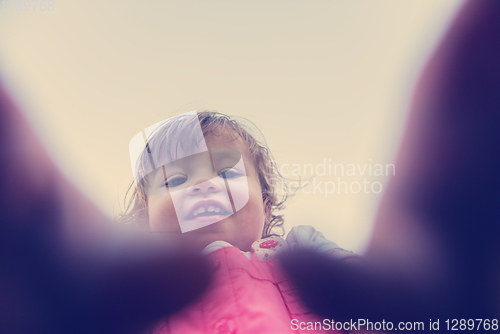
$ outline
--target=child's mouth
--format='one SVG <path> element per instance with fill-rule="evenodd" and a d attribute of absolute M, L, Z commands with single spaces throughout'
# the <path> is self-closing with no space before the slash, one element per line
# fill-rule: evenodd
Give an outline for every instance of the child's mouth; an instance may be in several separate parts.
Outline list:
<path fill-rule="evenodd" d="M 201 220 L 205 220 L 204 217 L 216 217 L 222 219 L 227 216 L 231 214 L 232 213 L 225 210 L 225 209 L 220 206 L 216 204 L 205 205 L 198 206 L 185 218 L 188 220 L 194 219 Z"/>

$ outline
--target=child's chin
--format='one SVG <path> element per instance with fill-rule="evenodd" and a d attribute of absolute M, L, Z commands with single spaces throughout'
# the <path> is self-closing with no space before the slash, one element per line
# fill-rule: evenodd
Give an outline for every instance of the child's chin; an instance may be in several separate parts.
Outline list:
<path fill-rule="evenodd" d="M 201 225 L 202 224 L 206 224 L 208 223 L 213 224 L 223 220 L 230 216 L 228 215 L 213 215 L 209 216 L 199 216 L 189 220 L 187 221 L 191 224 L 198 223 Z"/>
<path fill-rule="evenodd" d="M 183 228 L 191 231 L 195 231 L 200 230 L 200 231 L 209 230 L 220 230 L 223 226 L 221 223 L 227 222 L 227 219 L 232 215 L 215 215 L 211 216 L 204 216 L 198 217 L 184 221 L 183 224 L 184 224 Z"/>

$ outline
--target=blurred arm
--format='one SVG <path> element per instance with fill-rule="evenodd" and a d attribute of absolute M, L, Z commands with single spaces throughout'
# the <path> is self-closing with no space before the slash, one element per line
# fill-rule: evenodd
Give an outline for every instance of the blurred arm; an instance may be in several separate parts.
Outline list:
<path fill-rule="evenodd" d="M 283 261 L 284 266 L 294 277 L 310 307 L 325 316 L 349 319 L 363 318 L 409 321 L 449 316 L 467 318 L 483 318 L 497 316 L 500 309 L 500 295 L 498 287 L 500 251 L 497 246 L 500 234 L 500 118 L 500 2 L 495 0 L 470 0 L 461 10 L 422 75 L 414 96 L 406 130 L 396 162 L 399 173 L 389 184 L 378 212 L 373 236 L 363 268 L 351 268 L 311 254 L 293 254 Z"/>
<path fill-rule="evenodd" d="M 0 86 L 0 173 L 2 180 L 0 193 L 0 333 L 134 333 L 143 329 L 154 321 L 181 308 L 200 294 L 209 282 L 209 268 L 198 255 L 172 252 L 161 240 L 156 240 L 150 235 L 138 235 L 116 230 L 108 220 L 62 176 L 53 164 L 21 113 L 4 88 Z"/>

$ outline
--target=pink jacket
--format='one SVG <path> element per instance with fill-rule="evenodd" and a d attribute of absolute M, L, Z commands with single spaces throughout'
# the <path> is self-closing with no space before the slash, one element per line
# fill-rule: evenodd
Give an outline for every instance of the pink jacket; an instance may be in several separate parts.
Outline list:
<path fill-rule="evenodd" d="M 320 329 L 316 331 L 292 330 L 292 318 L 296 323 L 319 322 L 323 321 L 304 307 L 289 279 L 280 268 L 276 258 L 266 261 L 259 260 L 257 254 L 253 253 L 250 261 L 237 247 L 224 247 L 208 255 L 208 259 L 213 264 L 214 277 L 211 285 L 202 297 L 185 309 L 159 323 L 152 332 L 156 334 L 202 334 L 221 334 L 308 333 L 323 333 L 327 332 Z"/>

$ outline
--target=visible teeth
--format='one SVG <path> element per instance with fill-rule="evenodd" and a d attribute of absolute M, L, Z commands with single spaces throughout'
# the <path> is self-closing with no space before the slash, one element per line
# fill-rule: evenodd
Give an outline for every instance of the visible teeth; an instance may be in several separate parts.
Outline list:
<path fill-rule="evenodd" d="M 193 211 L 193 215 L 196 216 L 200 214 L 205 212 L 207 210 L 203 207 L 200 207 L 198 208 Z"/>
<path fill-rule="evenodd" d="M 220 207 L 212 205 L 211 205 L 206 208 L 204 207 L 200 207 L 196 209 L 193 211 L 193 215 L 196 216 L 202 213 L 207 212 L 214 212 L 218 213 L 222 211 L 223 211 Z"/>

